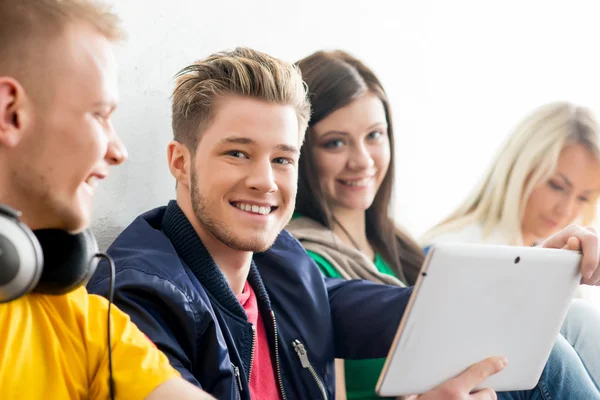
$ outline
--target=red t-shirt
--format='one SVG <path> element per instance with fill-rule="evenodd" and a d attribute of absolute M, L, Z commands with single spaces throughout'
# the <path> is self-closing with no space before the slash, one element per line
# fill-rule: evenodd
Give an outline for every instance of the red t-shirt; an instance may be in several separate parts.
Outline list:
<path fill-rule="evenodd" d="M 268 400 L 275 399 L 280 400 L 280 396 L 275 376 L 273 365 L 270 354 L 269 345 L 266 333 L 264 322 L 258 308 L 256 296 L 251 286 L 246 281 L 242 294 L 236 296 L 238 300 L 243 307 L 248 317 L 249 322 L 256 327 L 255 347 L 250 379 L 249 383 L 251 398 Z"/>

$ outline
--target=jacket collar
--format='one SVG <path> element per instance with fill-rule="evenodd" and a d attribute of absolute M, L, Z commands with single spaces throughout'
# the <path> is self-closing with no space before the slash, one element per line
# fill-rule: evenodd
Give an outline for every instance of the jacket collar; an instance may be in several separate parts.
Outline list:
<path fill-rule="evenodd" d="M 167 205 L 162 221 L 162 230 L 169 239 L 179 256 L 209 293 L 215 298 L 217 302 L 237 316 L 247 320 L 247 315 L 231 289 L 225 277 L 200 239 L 189 221 L 174 199 Z M 253 260 L 249 272 L 248 281 L 254 291 L 260 305 L 270 311 L 271 305 L 267 292 L 254 261 Z"/>

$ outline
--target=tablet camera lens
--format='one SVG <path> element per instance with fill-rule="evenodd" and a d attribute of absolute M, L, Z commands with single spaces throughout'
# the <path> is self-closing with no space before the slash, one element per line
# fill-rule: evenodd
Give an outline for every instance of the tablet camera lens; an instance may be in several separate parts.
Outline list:
<path fill-rule="evenodd" d="M 520 262 L 520 257 L 519 256 L 517 257 L 516 258 L 514 262 L 516 264 Z"/>

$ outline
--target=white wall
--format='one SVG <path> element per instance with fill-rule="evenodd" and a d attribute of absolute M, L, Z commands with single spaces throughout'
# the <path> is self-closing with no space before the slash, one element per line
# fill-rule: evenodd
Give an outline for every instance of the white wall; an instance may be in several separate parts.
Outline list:
<path fill-rule="evenodd" d="M 193 0 L 119 0 L 117 6 L 130 36 L 129 41 L 119 49 L 121 101 L 114 123 L 129 149 L 130 161 L 114 171 L 97 195 L 94 228 L 103 249 L 141 212 L 164 203 L 174 196 L 174 183 L 166 166 L 166 145 L 171 138 L 169 97 L 172 89 L 172 76 L 182 67 L 215 51 L 242 45 L 254 47 L 289 61 L 295 61 L 319 49 L 342 48 L 363 59 L 378 73 L 391 97 L 397 140 L 398 175 L 395 207 L 397 219 L 415 235 L 420 234 L 454 208 L 478 178 L 497 146 L 517 119 L 540 103 L 557 99 L 580 101 L 600 111 L 600 27 L 597 0 L 512 0 L 508 1 L 454 0 L 381 0 L 359 1 L 337 0 L 263 0 L 259 1 L 235 0 L 213 2 Z"/>

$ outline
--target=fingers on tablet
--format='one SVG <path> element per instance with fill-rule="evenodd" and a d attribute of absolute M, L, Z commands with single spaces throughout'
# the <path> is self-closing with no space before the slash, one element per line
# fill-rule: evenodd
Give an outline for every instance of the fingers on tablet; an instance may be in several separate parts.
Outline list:
<path fill-rule="evenodd" d="M 507 363 L 506 359 L 503 357 L 491 357 L 471 366 L 455 379 L 459 381 L 463 388 L 470 391 L 490 376 L 499 372 L 504 369 Z"/>

